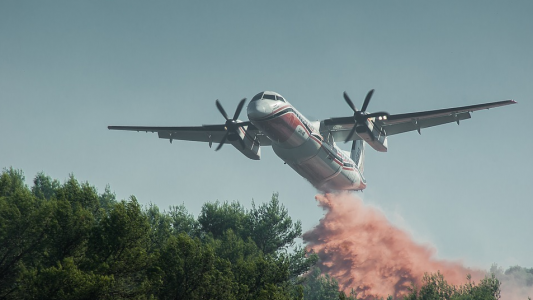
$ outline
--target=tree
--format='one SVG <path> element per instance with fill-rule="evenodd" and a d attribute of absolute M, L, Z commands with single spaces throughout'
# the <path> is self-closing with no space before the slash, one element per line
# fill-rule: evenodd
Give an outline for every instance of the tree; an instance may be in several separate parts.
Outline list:
<path fill-rule="evenodd" d="M 278 195 L 274 194 L 270 202 L 247 211 L 238 202 L 205 204 L 198 219 L 188 213 L 184 205 L 170 207 L 169 211 L 161 211 L 154 204 L 143 209 L 135 197 L 117 202 L 108 185 L 101 195 L 88 182 L 80 183 L 72 174 L 63 184 L 41 173 L 36 174 L 31 189 L 25 185 L 23 172 L 9 168 L 0 173 L 0 299 L 177 299 L 303 299 L 303 287 L 298 284 L 297 277 L 308 271 L 317 256 L 307 257 L 304 247 L 294 247 L 294 239 L 301 234 L 301 224 L 293 221 L 278 200 Z"/>
<path fill-rule="evenodd" d="M 108 292 L 116 298 L 121 297 L 128 298 L 144 294 L 150 289 L 151 283 L 149 279 L 153 272 L 152 259 L 148 252 L 150 225 L 147 218 L 142 212 L 141 208 L 135 197 L 131 196 L 130 201 L 122 201 L 116 204 L 107 216 L 102 218 L 99 224 L 93 228 L 88 244 L 86 259 L 82 264 L 82 269 L 93 270 L 97 274 L 113 276 L 115 282 Z"/>
<path fill-rule="evenodd" d="M 443 275 L 439 272 L 436 274 L 425 274 L 423 278 L 423 284 L 418 292 L 414 287 L 412 292 L 404 298 L 407 300 L 438 300 L 442 299 L 461 300 L 492 300 L 500 298 L 500 283 L 494 274 L 481 280 L 478 285 L 472 281 L 470 275 L 467 276 L 467 283 L 460 286 L 456 286 L 448 284 Z"/>
<path fill-rule="evenodd" d="M 162 280 L 165 283 L 160 285 L 160 289 L 158 293 L 161 299 L 234 299 L 232 277 L 227 265 L 216 256 L 212 247 L 203 243 L 198 238 L 194 239 L 183 232 L 177 236 L 171 236 L 162 250 L 158 265 L 163 273 Z"/>
<path fill-rule="evenodd" d="M 170 219 L 171 228 L 174 235 L 178 235 L 181 233 L 185 233 L 191 236 L 200 236 L 200 229 L 201 223 L 194 218 L 194 216 L 189 213 L 183 204 L 177 206 L 171 206 L 169 211 L 167 213 Z M 207 224 L 206 220 L 203 220 L 205 226 L 203 230 L 208 230 L 207 228 L 214 229 Z M 217 220 L 220 222 L 221 220 Z"/>
<path fill-rule="evenodd" d="M 301 236 L 302 232 L 302 227 L 300 221 L 293 222 L 286 209 L 279 201 L 279 193 L 274 193 L 268 203 L 264 203 L 257 208 L 252 201 L 252 208 L 248 213 L 248 225 L 250 237 L 264 254 L 278 256 L 288 262 L 289 268 L 289 277 L 293 279 L 309 270 L 311 266 L 315 264 L 319 257 L 315 254 L 309 255 L 303 247 L 294 247 L 295 239 Z"/>
<path fill-rule="evenodd" d="M 24 177 L 21 171 L 16 171 L 11 168 L 3 171 L 0 177 L 0 288 L 0 299 L 8 296 L 17 290 L 16 282 L 21 272 L 27 268 L 36 266 L 42 256 L 47 236 L 53 223 L 54 204 L 36 200 L 24 183 Z"/>
<path fill-rule="evenodd" d="M 104 193 L 103 193 L 98 197 L 99 203 L 100 208 L 104 210 L 105 212 L 109 212 L 114 206 L 117 202 L 115 193 L 111 192 L 110 186 L 106 185 Z"/>
<path fill-rule="evenodd" d="M 46 176 L 43 172 L 39 172 L 36 176 L 33 181 L 34 184 L 31 190 L 34 195 L 39 198 L 49 200 L 56 196 L 56 191 L 60 188 L 61 184 L 58 180 L 53 180 L 48 176 Z"/>
<path fill-rule="evenodd" d="M 167 214 L 161 213 L 158 207 L 154 204 L 150 204 L 147 209 L 144 210 L 144 214 L 147 218 L 149 225 L 149 252 L 157 252 L 164 247 L 165 244 L 172 234 L 171 221 L 171 217 Z"/>
<path fill-rule="evenodd" d="M 213 203 L 207 203 L 203 205 L 198 220 L 201 231 L 207 234 L 211 234 L 215 238 L 221 238 L 225 232 L 230 229 L 235 233 L 242 237 L 248 236 L 247 223 L 248 217 L 243 206 L 237 202 L 229 203 L 225 201 L 222 205 L 217 201 Z"/>
<path fill-rule="evenodd" d="M 305 282 L 303 285 L 303 289 L 304 299 L 309 300 L 334 300 L 339 299 L 339 287 L 338 282 L 327 274 L 322 274 L 319 268 L 315 266 L 305 278 Z"/>
<path fill-rule="evenodd" d="M 4 168 L 2 173 L 0 177 L 0 197 L 7 197 L 12 195 L 18 192 L 23 192 L 21 193 L 27 192 L 27 188 L 24 182 L 25 178 L 22 171 L 13 169 L 11 166 L 9 169 Z"/>
<path fill-rule="evenodd" d="M 293 222 L 289 215 L 287 210 L 283 205 L 279 203 L 278 194 L 274 193 L 269 203 L 262 204 L 258 209 L 252 201 L 252 208 L 248 214 L 248 221 L 250 229 L 250 235 L 260 249 L 266 254 L 272 254 L 277 251 L 284 250 L 294 245 L 294 240 L 302 235 L 301 221 Z"/>
<path fill-rule="evenodd" d="M 108 292 L 113 283 L 113 276 L 100 275 L 80 270 L 71 256 L 60 262 L 55 266 L 50 267 L 39 270 L 35 269 L 29 269 L 22 272 L 22 276 L 20 284 L 23 288 L 19 289 L 17 293 L 17 297 L 23 299 L 94 299 L 103 298 Z"/>
<path fill-rule="evenodd" d="M 211 241 L 218 256 L 230 262 L 230 266 L 237 285 L 238 297 L 248 299 L 257 299 L 265 296 L 265 291 L 275 292 L 276 297 L 289 298 L 299 294 L 292 288 L 296 283 L 296 277 L 308 271 L 311 265 L 315 263 L 318 258 L 314 255 L 308 257 L 304 248 L 299 247 L 293 248 L 295 239 L 301 235 L 301 223 L 292 221 L 286 208 L 279 203 L 278 195 L 274 194 L 269 202 L 256 207 L 254 203 L 251 210 L 247 211 L 237 202 L 219 204 L 219 202 L 204 204 L 198 220 L 200 224 L 201 231 L 205 235 L 204 240 Z"/>
<path fill-rule="evenodd" d="M 217 255 L 228 262 L 235 281 L 237 297 L 241 299 L 258 299 L 265 289 L 273 290 L 272 285 L 276 286 L 276 294 L 280 297 L 289 291 L 284 289 L 283 285 L 288 279 L 288 263 L 284 259 L 269 255 L 264 255 L 263 253 L 250 238 L 245 241 L 229 228 L 220 239 L 211 241 Z"/>

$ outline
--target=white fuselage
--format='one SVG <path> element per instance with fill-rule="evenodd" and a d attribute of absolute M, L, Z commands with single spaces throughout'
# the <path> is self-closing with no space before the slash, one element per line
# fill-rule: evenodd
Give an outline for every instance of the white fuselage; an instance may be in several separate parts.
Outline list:
<path fill-rule="evenodd" d="M 323 191 L 340 190 L 361 190 L 366 187 L 365 180 L 352 159 L 336 146 L 334 142 L 329 143 L 322 137 L 317 128 L 282 97 L 272 92 L 278 96 L 273 99 L 255 98 L 249 104 L 247 110 L 249 120 L 271 140 L 274 152 L 293 169 L 318 189 Z"/>

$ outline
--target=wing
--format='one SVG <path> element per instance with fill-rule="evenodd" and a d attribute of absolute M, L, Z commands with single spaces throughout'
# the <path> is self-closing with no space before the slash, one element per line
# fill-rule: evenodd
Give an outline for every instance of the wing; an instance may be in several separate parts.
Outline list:
<path fill-rule="evenodd" d="M 157 132 L 159 137 L 163 139 L 182 140 L 202 142 L 220 143 L 226 132 L 225 125 L 221 124 L 222 125 L 207 125 L 183 127 L 160 127 L 138 126 L 107 126 L 111 130 L 139 131 L 150 132 Z M 258 138 L 261 146 L 267 146 L 271 145 L 271 141 L 258 129 L 252 124 L 247 125 L 249 126 L 243 126 L 247 134 L 253 139 Z"/>
<path fill-rule="evenodd" d="M 470 112 L 486 109 L 517 103 L 511 99 L 503 101 L 460 107 L 436 110 L 401 114 L 390 115 L 386 120 L 374 120 L 375 124 L 383 128 L 388 136 L 410 131 L 418 130 L 425 128 L 459 121 L 471 118 Z M 322 121 L 324 128 L 323 132 L 326 131 L 330 132 L 336 140 L 344 140 L 355 123 L 353 117 L 328 118 Z M 353 139 L 360 139 L 356 134 Z"/>

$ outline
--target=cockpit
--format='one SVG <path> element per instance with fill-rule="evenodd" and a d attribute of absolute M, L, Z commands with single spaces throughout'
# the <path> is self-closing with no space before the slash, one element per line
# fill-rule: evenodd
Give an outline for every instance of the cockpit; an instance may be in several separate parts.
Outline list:
<path fill-rule="evenodd" d="M 261 99 L 276 100 L 284 102 L 286 102 L 286 100 L 280 95 L 274 92 L 270 92 L 266 91 L 267 92 L 263 92 L 259 93 L 252 98 L 251 102 L 253 102 Z"/>

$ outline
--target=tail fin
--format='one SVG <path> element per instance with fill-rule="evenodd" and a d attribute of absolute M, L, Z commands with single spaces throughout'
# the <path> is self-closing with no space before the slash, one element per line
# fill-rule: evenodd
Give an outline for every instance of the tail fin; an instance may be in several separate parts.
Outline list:
<path fill-rule="evenodd" d="M 364 172 L 364 141 L 362 140 L 354 140 L 352 143 L 351 153 L 350 154 L 350 158 L 354 161 L 360 172 L 362 175 Z"/>

